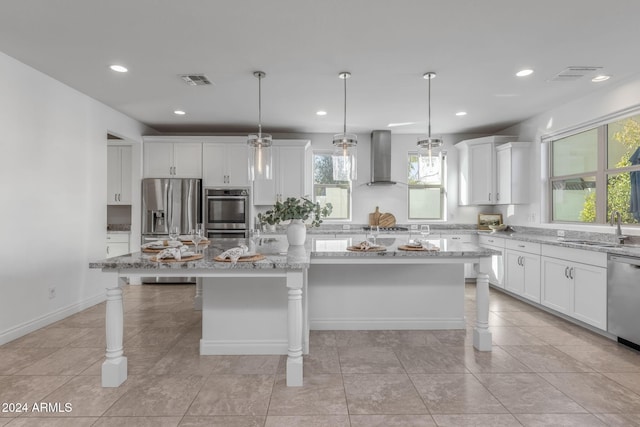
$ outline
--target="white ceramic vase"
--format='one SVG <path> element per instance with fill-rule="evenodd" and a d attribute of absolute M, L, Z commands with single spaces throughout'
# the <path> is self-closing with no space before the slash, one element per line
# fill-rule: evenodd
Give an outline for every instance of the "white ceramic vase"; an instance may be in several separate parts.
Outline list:
<path fill-rule="evenodd" d="M 306 227 L 302 220 L 298 219 L 292 219 L 290 223 L 287 228 L 287 237 L 289 245 L 304 245 L 306 238 Z"/>

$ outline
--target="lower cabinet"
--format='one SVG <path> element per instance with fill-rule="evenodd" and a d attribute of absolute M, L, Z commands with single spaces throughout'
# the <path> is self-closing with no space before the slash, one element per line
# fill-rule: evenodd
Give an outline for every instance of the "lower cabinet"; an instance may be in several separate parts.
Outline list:
<path fill-rule="evenodd" d="M 127 254 L 130 253 L 129 244 L 129 234 L 123 233 L 108 233 L 107 236 L 106 254 L 106 258 L 109 258 Z"/>
<path fill-rule="evenodd" d="M 473 234 L 440 234 L 441 241 L 444 240 L 454 243 L 474 244 L 474 245 L 478 244 L 478 239 L 477 235 Z M 468 263 L 464 265 L 464 275 L 465 279 L 469 279 L 476 278 L 477 274 L 473 264 Z"/>
<path fill-rule="evenodd" d="M 501 237 L 496 237 L 484 235 L 479 235 L 479 246 L 495 250 L 500 252 L 500 255 L 493 255 L 491 262 L 491 269 L 489 273 L 489 282 L 497 287 L 504 288 L 504 268 L 505 238 Z"/>
<path fill-rule="evenodd" d="M 540 244 L 527 242 L 511 241 L 506 241 L 507 248 L 505 252 L 505 289 L 516 294 L 540 304 L 541 284 L 541 275 Z"/>
<path fill-rule="evenodd" d="M 607 330 L 607 286 L 606 253 L 579 250 L 575 249 L 561 248 L 543 245 L 543 253 L 541 271 L 542 276 L 541 299 L 541 304 L 562 313 L 588 324 L 603 330 Z"/>

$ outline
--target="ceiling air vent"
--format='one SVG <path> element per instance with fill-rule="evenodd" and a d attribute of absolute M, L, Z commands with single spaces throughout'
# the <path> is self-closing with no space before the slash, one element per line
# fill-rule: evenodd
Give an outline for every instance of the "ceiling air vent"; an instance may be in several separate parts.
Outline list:
<path fill-rule="evenodd" d="M 565 69 L 559 73 L 552 77 L 547 80 L 550 81 L 554 81 L 558 82 L 567 81 L 574 81 L 582 78 L 583 77 L 591 75 L 604 67 L 596 66 L 570 66 Z"/>
<path fill-rule="evenodd" d="M 195 86 L 211 85 L 212 84 L 206 75 L 202 74 L 187 74 L 183 75 L 180 75 L 181 79 L 187 83 L 188 85 Z"/>

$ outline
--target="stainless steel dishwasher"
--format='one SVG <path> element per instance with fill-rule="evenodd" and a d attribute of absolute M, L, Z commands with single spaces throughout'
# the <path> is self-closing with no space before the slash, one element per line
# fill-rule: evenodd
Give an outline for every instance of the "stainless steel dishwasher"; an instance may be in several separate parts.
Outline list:
<path fill-rule="evenodd" d="M 638 314 L 640 307 L 640 258 L 614 255 L 609 255 L 608 262 L 608 284 L 607 288 L 608 302 L 608 331 L 618 337 L 619 342 L 640 351 L 640 318 Z"/>

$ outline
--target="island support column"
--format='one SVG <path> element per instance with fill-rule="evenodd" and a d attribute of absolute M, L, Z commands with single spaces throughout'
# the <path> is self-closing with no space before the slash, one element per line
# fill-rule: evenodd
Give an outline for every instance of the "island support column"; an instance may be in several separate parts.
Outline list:
<path fill-rule="evenodd" d="M 127 359 L 123 354 L 123 305 L 122 290 L 121 286 L 125 279 L 118 277 L 118 286 L 114 288 L 108 288 L 106 298 L 106 359 L 102 365 L 102 387 L 119 387 L 127 378 Z"/>
<path fill-rule="evenodd" d="M 476 266 L 477 271 L 476 290 L 476 305 L 477 313 L 476 326 L 473 333 L 473 346 L 480 351 L 492 351 L 492 335 L 488 328 L 489 304 L 489 277 L 488 272 L 491 267 L 491 257 L 480 258 L 480 262 Z"/>
<path fill-rule="evenodd" d="M 303 386 L 303 353 L 302 344 L 303 322 L 302 302 L 303 276 L 303 271 L 287 271 L 286 276 L 286 286 L 288 290 L 288 355 L 286 365 L 286 382 L 287 386 Z"/>

